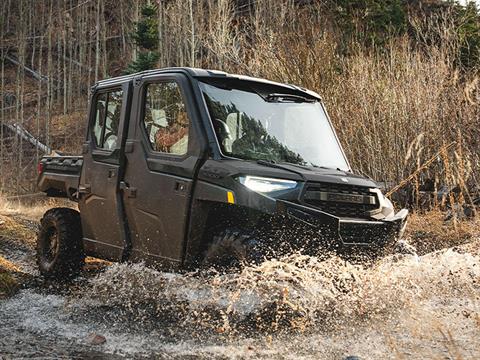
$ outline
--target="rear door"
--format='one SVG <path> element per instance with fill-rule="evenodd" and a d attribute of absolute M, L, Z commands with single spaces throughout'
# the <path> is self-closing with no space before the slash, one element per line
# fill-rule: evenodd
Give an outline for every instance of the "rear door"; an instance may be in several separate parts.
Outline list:
<path fill-rule="evenodd" d="M 83 164 L 79 190 L 80 195 L 79 206 L 82 216 L 82 225 L 85 248 L 88 254 L 114 260 L 121 260 L 125 250 L 127 237 L 120 192 L 119 191 L 119 182 L 123 160 L 122 140 L 125 135 L 125 125 L 127 124 L 129 84 L 125 83 L 115 86 L 96 90 L 90 106 L 90 119 L 86 143 L 83 146 Z"/>
<path fill-rule="evenodd" d="M 124 201 L 132 240 L 132 259 L 140 259 L 175 267 L 180 264 L 184 252 L 186 228 L 195 176 L 204 146 L 199 135 L 198 117 L 189 82 L 185 75 L 179 74 L 153 76 L 135 80 L 134 98 L 138 100 L 135 106 L 135 118 L 130 125 L 126 147 L 126 155 L 127 163 L 125 176 L 122 186 L 124 190 Z"/>

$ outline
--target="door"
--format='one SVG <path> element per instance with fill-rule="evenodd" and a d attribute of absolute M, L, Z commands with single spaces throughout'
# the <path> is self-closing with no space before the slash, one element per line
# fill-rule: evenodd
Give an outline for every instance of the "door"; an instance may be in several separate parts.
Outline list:
<path fill-rule="evenodd" d="M 132 248 L 131 259 L 144 260 L 175 267 L 179 265 L 183 257 L 187 222 L 193 185 L 201 151 L 196 128 L 193 121 L 195 115 L 192 98 L 189 94 L 188 81 L 183 75 L 164 75 L 140 80 L 134 91 L 134 98 L 139 100 L 136 106 L 136 116 L 135 123 L 130 125 L 126 148 L 127 165 L 123 184 L 124 192 L 124 200 L 131 236 Z"/>
<path fill-rule="evenodd" d="M 125 133 L 124 128 L 126 123 L 128 83 L 112 88 L 97 90 L 92 99 L 87 140 L 83 147 L 84 159 L 79 189 L 79 206 L 82 216 L 82 225 L 85 249 L 88 254 L 112 260 L 121 260 L 125 249 L 127 237 L 119 188 L 119 176 L 121 176 L 122 150 L 122 139 Z"/>

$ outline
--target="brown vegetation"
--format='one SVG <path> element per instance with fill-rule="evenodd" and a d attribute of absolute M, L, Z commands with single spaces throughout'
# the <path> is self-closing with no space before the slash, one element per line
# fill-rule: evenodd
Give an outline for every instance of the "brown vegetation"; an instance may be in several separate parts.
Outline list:
<path fill-rule="evenodd" d="M 20 287 L 20 284 L 27 280 L 30 276 L 24 272 L 20 265 L 12 262 L 3 257 L 10 249 L 8 245 L 9 243 L 20 244 L 25 244 L 32 248 L 35 234 L 32 230 L 9 217 L 4 216 L 0 216 L 0 299 L 10 296 Z"/>
<path fill-rule="evenodd" d="M 480 85 L 475 68 L 458 68 L 457 60 L 463 43 L 445 6 L 444 13 L 428 14 L 416 11 L 409 14 L 408 24 L 423 41 L 414 41 L 406 35 L 391 35 L 383 46 L 366 46 L 352 36 L 348 44 L 340 37 L 338 25 L 320 4 L 302 5 L 294 1 L 258 1 L 246 6 L 227 0 L 206 0 L 198 2 L 172 0 L 159 3 L 158 11 L 159 55 L 158 66 L 191 66 L 215 68 L 296 84 L 315 90 L 322 95 L 353 168 L 387 184 L 388 189 L 415 173 L 402 188 L 402 196 L 393 195 L 397 201 L 416 207 L 443 205 L 450 202 L 470 203 L 478 186 L 480 163 L 479 149 L 480 129 Z M 130 60 L 135 57 L 136 49 L 129 37 L 144 0 L 125 0 L 118 2 L 100 1 L 43 2 L 4 1 L 1 11 L 4 19 L 1 50 L 3 55 L 11 55 L 46 78 L 42 81 L 34 80 L 22 68 L 7 61 L 3 61 L 2 92 L 10 91 L 17 97 L 10 109 L 2 112 L 2 122 L 19 122 L 48 144 L 63 151 L 78 152 L 83 138 L 84 121 L 88 87 L 97 79 L 121 74 Z M 2 143 L 2 173 L 0 177 L 7 192 L 27 192 L 33 190 L 34 166 L 38 151 L 25 158 L 12 150 L 23 144 L 16 141 Z M 427 204 L 421 202 L 420 190 L 426 182 L 434 193 L 442 187 L 457 188 L 455 198 L 430 198 Z M 12 174 L 21 181 L 8 181 Z"/>
<path fill-rule="evenodd" d="M 12 263 L 6 260 L 0 256 L 0 300 L 14 293 L 18 286 L 18 282 L 12 275 L 12 273 L 18 272 L 18 268 Z"/>
<path fill-rule="evenodd" d="M 455 222 L 453 219 L 445 222 L 445 214 L 437 209 L 424 214 L 414 213 L 410 215 L 408 224 L 405 236 L 410 243 L 415 246 L 419 255 L 442 249 L 461 245 L 472 242 L 480 238 L 480 219 L 476 218 L 471 220 Z"/>

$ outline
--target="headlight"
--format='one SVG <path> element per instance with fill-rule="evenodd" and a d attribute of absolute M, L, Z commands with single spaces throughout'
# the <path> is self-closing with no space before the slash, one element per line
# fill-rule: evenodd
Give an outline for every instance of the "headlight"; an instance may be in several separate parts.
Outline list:
<path fill-rule="evenodd" d="M 376 219 L 382 219 L 390 217 L 394 215 L 394 208 L 392 202 L 386 197 L 382 193 L 379 189 L 370 189 L 370 192 L 375 193 L 377 194 L 379 202 L 379 206 L 378 213 L 374 214 L 372 217 Z"/>
<path fill-rule="evenodd" d="M 284 190 L 292 189 L 296 187 L 297 183 L 296 181 L 279 179 L 272 178 L 268 178 L 252 176 L 241 176 L 236 179 L 241 183 L 251 190 L 256 192 L 263 193 L 267 193 Z"/>

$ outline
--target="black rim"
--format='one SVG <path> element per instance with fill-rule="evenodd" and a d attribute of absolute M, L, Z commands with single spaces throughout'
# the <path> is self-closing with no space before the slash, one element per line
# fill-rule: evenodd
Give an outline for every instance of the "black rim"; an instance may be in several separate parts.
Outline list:
<path fill-rule="evenodd" d="M 57 229 L 53 227 L 51 227 L 47 230 L 46 235 L 44 249 L 43 254 L 45 258 L 48 262 L 52 262 L 54 259 L 58 251 L 59 239 L 59 235 Z"/>

